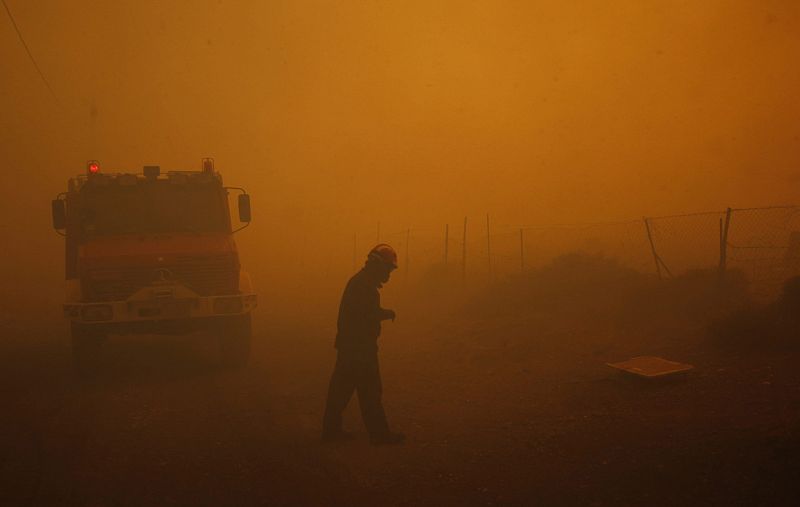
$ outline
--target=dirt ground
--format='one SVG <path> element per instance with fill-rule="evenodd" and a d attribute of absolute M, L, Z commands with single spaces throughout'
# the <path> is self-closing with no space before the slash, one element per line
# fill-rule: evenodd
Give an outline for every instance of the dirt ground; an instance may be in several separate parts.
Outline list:
<path fill-rule="evenodd" d="M 660 336 L 643 346 L 639 336 L 619 336 L 612 328 L 589 333 L 577 323 L 554 328 L 530 316 L 513 321 L 435 317 L 397 308 L 401 318 L 385 327 L 381 351 L 386 407 L 392 426 L 408 434 L 408 443 L 399 447 L 371 447 L 359 419 L 356 399 L 347 410 L 346 425 L 358 434 L 354 442 L 323 446 L 318 437 L 327 381 L 334 361 L 331 318 L 277 319 L 266 310 L 257 314 L 253 361 L 243 371 L 225 371 L 212 367 L 209 350 L 191 338 L 124 337 L 110 341 L 104 352 L 104 367 L 93 380 L 80 380 L 71 375 L 67 323 L 18 313 L 4 317 L 0 345 L 0 386 L 4 408 L 0 420 L 0 505 L 10 505 L 792 505 L 800 490 L 800 377 L 795 350 L 723 351 L 706 344 L 701 328 Z M 613 371 L 603 363 L 643 354 L 655 354 L 696 365 L 690 374 L 670 381 L 644 382 Z"/>

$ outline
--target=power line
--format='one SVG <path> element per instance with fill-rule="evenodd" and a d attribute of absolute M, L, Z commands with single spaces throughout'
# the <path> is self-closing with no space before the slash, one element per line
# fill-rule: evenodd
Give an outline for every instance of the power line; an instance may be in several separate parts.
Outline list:
<path fill-rule="evenodd" d="M 30 50 L 5 0 L 0 0 L 1 1 L 18 36 L 29 58 L 43 82 L 52 96 L 56 103 L 60 104 L 58 99 L 52 88 L 35 59 Z"/>

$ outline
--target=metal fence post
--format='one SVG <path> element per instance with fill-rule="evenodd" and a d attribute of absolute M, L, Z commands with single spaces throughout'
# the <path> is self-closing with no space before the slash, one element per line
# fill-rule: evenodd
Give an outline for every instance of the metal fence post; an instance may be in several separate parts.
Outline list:
<path fill-rule="evenodd" d="M 444 252 L 444 265 L 447 266 L 448 262 L 449 240 L 449 224 L 445 224 L 445 231 Z"/>
<path fill-rule="evenodd" d="M 643 219 L 649 243 L 651 247 L 651 251 L 653 256 L 656 267 L 657 274 L 659 279 L 662 279 L 661 267 L 658 254 L 657 253 L 652 236 L 648 218 L 644 217 Z"/>
<path fill-rule="evenodd" d="M 727 266 L 727 251 L 728 235 L 732 213 L 732 209 L 727 207 L 724 224 L 720 218 L 720 249 L 719 272 L 720 279 L 722 280 L 725 274 Z"/>
<path fill-rule="evenodd" d="M 410 240 L 410 228 L 408 228 L 406 236 L 405 269 L 405 274 L 404 272 L 405 279 L 407 282 L 410 266 L 410 250 L 409 246 Z"/>
<path fill-rule="evenodd" d="M 464 220 L 463 236 L 462 245 L 462 280 L 466 281 L 466 267 L 467 249 L 466 245 L 467 227 L 467 217 L 465 217 Z"/>
<path fill-rule="evenodd" d="M 487 245 L 487 262 L 489 279 L 491 280 L 493 277 L 492 261 L 491 252 L 491 235 L 489 218 L 489 214 L 487 212 L 486 219 Z"/>

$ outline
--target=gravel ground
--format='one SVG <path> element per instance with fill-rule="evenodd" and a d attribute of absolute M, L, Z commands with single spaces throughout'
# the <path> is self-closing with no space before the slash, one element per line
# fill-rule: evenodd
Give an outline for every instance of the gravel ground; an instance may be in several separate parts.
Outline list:
<path fill-rule="evenodd" d="M 407 444 L 397 447 L 371 447 L 359 419 L 356 399 L 347 410 L 346 423 L 358 436 L 353 442 L 323 446 L 317 437 L 327 382 L 334 360 L 331 323 L 305 318 L 289 324 L 258 316 L 252 362 L 242 371 L 225 371 L 213 366 L 213 353 L 201 337 L 126 337 L 111 339 L 104 351 L 104 365 L 92 380 L 72 376 L 66 323 L 17 313 L 0 322 L 0 384 L 4 409 L 0 418 L 0 505 L 785 505 L 792 505 L 800 492 L 800 374 L 797 350 L 723 351 L 704 344 L 701 330 L 687 330 L 681 338 L 652 340 L 645 348 L 637 337 L 583 329 L 575 323 L 544 326 L 534 320 L 485 321 L 450 318 L 385 326 L 381 354 L 386 406 L 392 426 L 408 434 Z M 610 370 L 604 362 L 652 353 L 696 365 L 689 374 L 668 381 L 646 382 Z"/>

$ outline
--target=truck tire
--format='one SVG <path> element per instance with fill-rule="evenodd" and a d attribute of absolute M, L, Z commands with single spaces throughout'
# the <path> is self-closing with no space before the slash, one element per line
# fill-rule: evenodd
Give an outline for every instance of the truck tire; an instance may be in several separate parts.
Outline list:
<path fill-rule="evenodd" d="M 73 366 L 77 374 L 81 376 L 87 376 L 96 373 L 100 363 L 100 353 L 103 344 L 106 338 L 105 334 L 95 326 L 80 323 L 71 321 L 71 334 Z"/>
<path fill-rule="evenodd" d="M 241 315 L 237 315 L 223 318 L 220 323 L 219 338 L 220 360 L 224 367 L 237 369 L 246 366 L 250 355 L 252 330 L 251 315 L 249 313 Z"/>

